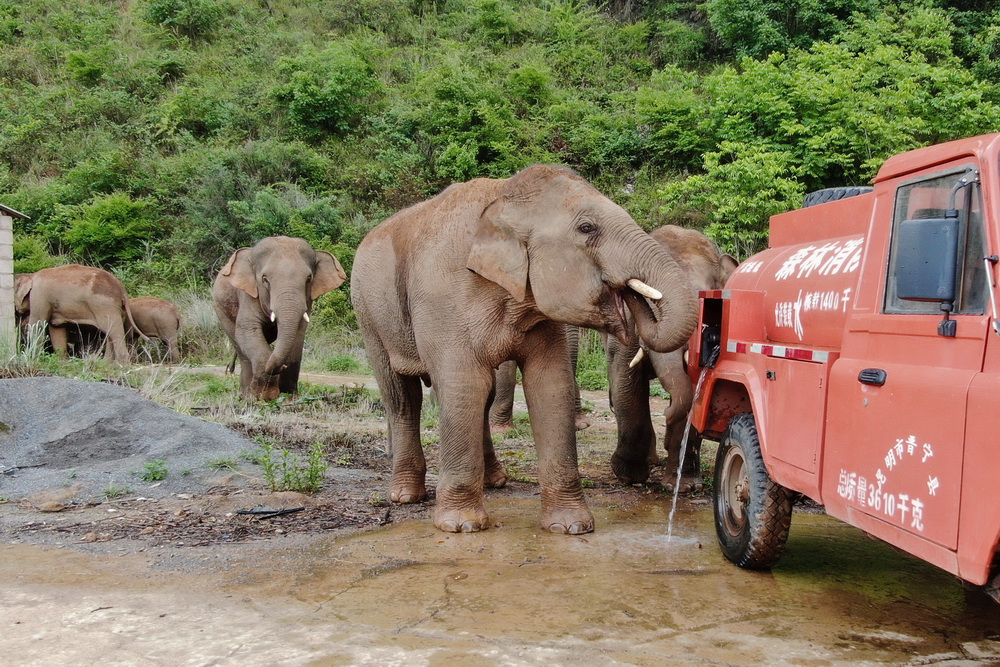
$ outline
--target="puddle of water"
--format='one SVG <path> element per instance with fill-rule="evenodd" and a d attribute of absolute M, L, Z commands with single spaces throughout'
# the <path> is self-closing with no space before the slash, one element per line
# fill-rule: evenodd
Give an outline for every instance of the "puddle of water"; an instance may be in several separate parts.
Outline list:
<path fill-rule="evenodd" d="M 492 498 L 491 508 L 501 527 L 470 535 L 439 533 L 429 521 L 401 523 L 362 534 L 253 553 L 227 572 L 175 573 L 155 571 L 138 559 L 102 557 L 20 546 L 0 548 L 0 575 L 8 586 L 0 612 L 5 645 L 26 664 L 42 664 L 49 654 L 106 661 L 110 656 L 135 663 L 167 655 L 173 663 L 273 664 L 284 661 L 336 664 L 460 664 L 807 665 L 874 663 L 923 664 L 933 656 L 969 657 L 974 651 L 1000 653 L 991 642 L 1000 630 L 1000 605 L 967 595 L 952 577 L 826 516 L 795 513 L 786 554 L 772 572 L 751 572 L 734 567 L 717 551 L 711 507 L 682 501 L 675 517 L 677 534 L 668 542 L 663 530 L 669 510 L 663 496 L 645 496 L 624 508 L 598 496 L 592 507 L 598 522 L 597 532 L 581 537 L 551 535 L 539 527 L 537 498 Z M 41 628 L 31 621 L 50 618 Z"/>

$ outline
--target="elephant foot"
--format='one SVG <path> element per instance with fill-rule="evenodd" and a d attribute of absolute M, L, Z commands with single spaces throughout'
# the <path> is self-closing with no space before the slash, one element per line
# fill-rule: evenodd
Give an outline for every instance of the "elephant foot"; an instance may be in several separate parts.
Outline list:
<path fill-rule="evenodd" d="M 516 428 L 516 427 L 513 421 L 504 421 L 495 423 L 491 422 L 489 428 L 490 426 L 490 432 L 494 434 L 500 434 L 505 433 Z"/>
<path fill-rule="evenodd" d="M 461 533 L 481 532 L 489 527 L 489 517 L 482 507 L 471 509 L 449 509 L 436 507 L 434 517 L 435 527 L 444 532 Z"/>
<path fill-rule="evenodd" d="M 552 533 L 559 534 L 578 535 L 593 532 L 595 525 L 594 518 L 587 506 L 582 506 L 543 511 L 542 524 L 543 528 Z"/>
<path fill-rule="evenodd" d="M 484 488 L 501 488 L 505 486 L 508 480 L 508 477 L 501 463 L 496 458 L 491 462 L 487 462 L 484 477 Z"/>
<path fill-rule="evenodd" d="M 684 493 L 699 492 L 703 490 L 704 486 L 702 478 L 698 475 L 692 474 L 682 474 L 679 483 L 679 493 Z M 676 469 L 671 473 L 665 471 L 662 478 L 662 485 L 665 490 L 672 493 L 677 482 L 677 472 Z"/>
<path fill-rule="evenodd" d="M 577 414 L 575 417 L 575 429 L 578 431 L 588 428 L 591 424 L 589 420 L 585 415 L 581 414 Z"/>
<path fill-rule="evenodd" d="M 644 458 L 637 460 L 627 458 L 616 452 L 612 457 L 611 462 L 612 470 L 619 482 L 626 484 L 645 483 L 649 477 L 650 469 L 649 461 Z"/>
<path fill-rule="evenodd" d="M 389 496 L 390 501 L 397 503 L 407 504 L 420 502 L 427 499 L 427 493 L 425 485 L 422 481 L 420 482 L 401 480 L 393 480 L 390 485 Z"/>

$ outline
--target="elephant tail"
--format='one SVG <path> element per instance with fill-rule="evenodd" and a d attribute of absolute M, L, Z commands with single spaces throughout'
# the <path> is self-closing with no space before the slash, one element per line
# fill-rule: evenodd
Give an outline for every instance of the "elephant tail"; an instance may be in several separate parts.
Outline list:
<path fill-rule="evenodd" d="M 140 328 L 135 324 L 127 296 L 122 301 L 128 322 L 132 330 L 138 334 L 138 336 L 144 340 L 148 341 L 151 339 L 142 332 Z"/>

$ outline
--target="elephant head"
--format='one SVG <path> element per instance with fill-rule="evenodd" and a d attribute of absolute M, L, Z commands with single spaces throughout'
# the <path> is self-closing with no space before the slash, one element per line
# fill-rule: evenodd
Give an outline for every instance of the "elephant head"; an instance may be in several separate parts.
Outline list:
<path fill-rule="evenodd" d="M 15 312 L 18 316 L 25 316 L 29 310 L 29 301 L 28 297 L 30 293 L 32 284 L 33 273 L 14 274 L 15 286 L 14 306 Z"/>
<path fill-rule="evenodd" d="M 629 214 L 568 168 L 549 165 L 531 166 L 503 182 L 501 194 L 482 212 L 466 267 L 505 288 L 519 303 L 531 298 L 544 316 L 557 321 L 606 331 L 628 345 L 632 335 L 626 321 L 626 306 L 631 313 L 639 338 L 651 349 L 666 352 L 682 346 L 690 336 L 696 323 L 696 294 L 670 254 L 638 226 Z"/>
<path fill-rule="evenodd" d="M 312 302 L 319 296 L 341 285 L 346 278 L 346 273 L 336 258 L 330 252 L 314 250 L 305 239 L 286 237 L 267 237 L 254 246 L 239 249 L 231 257 L 221 272 L 234 287 L 244 292 L 257 302 L 264 317 L 277 326 L 277 335 L 273 349 L 262 370 L 264 375 L 279 373 L 289 360 L 301 353 Z"/>

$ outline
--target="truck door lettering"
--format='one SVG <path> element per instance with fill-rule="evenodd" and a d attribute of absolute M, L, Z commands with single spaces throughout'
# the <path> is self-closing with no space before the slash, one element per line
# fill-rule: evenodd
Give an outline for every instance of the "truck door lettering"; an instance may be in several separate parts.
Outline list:
<path fill-rule="evenodd" d="M 837 493 L 841 498 L 862 508 L 868 507 L 903 527 L 913 529 L 919 532 L 924 532 L 923 515 L 926 504 L 920 497 L 912 493 L 905 493 L 882 490 L 890 481 L 889 475 L 880 468 L 875 473 L 876 483 L 869 483 L 866 477 L 841 467 L 838 478 Z M 888 448 L 883 459 L 887 472 L 891 473 L 909 459 L 918 460 L 921 465 L 934 455 L 932 443 L 919 444 L 918 438 L 914 434 L 903 438 L 897 438 L 894 444 Z M 928 475 L 927 488 L 930 496 L 936 496 L 941 483 L 936 475 Z"/>

